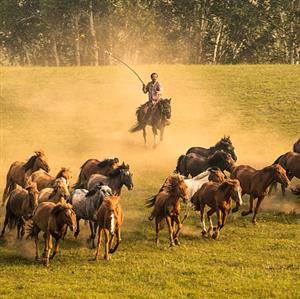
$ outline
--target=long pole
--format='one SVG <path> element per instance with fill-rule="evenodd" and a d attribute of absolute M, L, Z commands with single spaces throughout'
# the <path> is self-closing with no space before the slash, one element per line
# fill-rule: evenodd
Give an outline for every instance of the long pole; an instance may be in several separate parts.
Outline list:
<path fill-rule="evenodd" d="M 139 80 L 143 85 L 145 84 L 141 78 L 134 69 L 133 69 L 126 63 L 117 57 L 115 56 L 110 52 L 106 50 L 104 51 L 105 53 L 106 54 L 112 57 L 116 60 L 123 64 L 124 65 L 128 68 L 136 75 Z"/>

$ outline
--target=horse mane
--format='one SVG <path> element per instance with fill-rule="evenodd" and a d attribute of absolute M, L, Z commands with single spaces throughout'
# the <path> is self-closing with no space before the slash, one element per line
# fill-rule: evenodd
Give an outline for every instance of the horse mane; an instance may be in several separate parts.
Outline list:
<path fill-rule="evenodd" d="M 89 197 L 95 195 L 104 184 L 105 183 L 100 182 L 98 183 L 97 183 L 93 189 L 88 191 L 88 193 L 84 196 Z"/>
<path fill-rule="evenodd" d="M 217 151 L 207 159 L 211 160 L 210 161 L 210 163 L 215 163 L 220 162 L 226 155 L 226 159 L 228 154 L 223 151 L 217 150 L 219 151 Z"/>
<path fill-rule="evenodd" d="M 72 207 L 72 205 L 67 203 L 68 204 L 64 204 L 58 203 L 60 204 L 56 204 L 54 208 L 52 210 L 50 214 L 56 217 L 60 214 L 59 213 L 67 209 L 71 209 Z"/>
<path fill-rule="evenodd" d="M 235 179 L 227 179 L 219 185 L 218 189 L 222 191 L 225 191 L 228 187 L 229 183 L 231 185 L 235 183 L 236 183 L 237 180 Z"/>
<path fill-rule="evenodd" d="M 38 157 L 36 154 L 31 157 L 30 158 L 23 166 L 23 167 L 26 173 L 27 170 L 28 172 L 28 170 L 33 168 L 35 162 Z"/>
<path fill-rule="evenodd" d="M 108 175 L 108 177 L 113 178 L 118 176 L 121 172 L 121 170 L 129 170 L 129 165 L 125 165 L 123 161 L 122 165 L 120 165 L 115 169 L 111 171 Z"/>
<path fill-rule="evenodd" d="M 101 161 L 98 164 L 97 162 L 97 167 L 100 168 L 104 168 L 108 166 L 112 166 L 113 163 L 118 163 L 119 161 L 119 159 L 118 158 L 114 158 L 112 159 L 105 159 Z"/>
<path fill-rule="evenodd" d="M 61 169 L 56 176 L 55 179 L 57 179 L 61 177 L 62 177 L 62 175 L 64 171 L 68 171 L 70 169 L 63 167 Z"/>

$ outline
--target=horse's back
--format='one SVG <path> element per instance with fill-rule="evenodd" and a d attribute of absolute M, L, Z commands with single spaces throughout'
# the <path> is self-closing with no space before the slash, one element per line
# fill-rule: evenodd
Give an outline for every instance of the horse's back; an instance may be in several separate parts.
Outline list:
<path fill-rule="evenodd" d="M 45 232 L 47 230 L 48 226 L 48 222 L 50 214 L 52 210 L 55 206 L 55 203 L 49 202 L 43 202 L 38 205 L 34 212 L 32 219 L 33 224 L 39 228 L 41 230 Z"/>
<path fill-rule="evenodd" d="M 191 149 L 190 147 L 186 153 L 186 155 L 193 153 L 203 156 L 207 157 L 208 155 L 208 150 L 206 148 L 200 147 L 191 147 Z"/>
<path fill-rule="evenodd" d="M 251 185 L 252 178 L 256 175 L 258 171 L 254 168 L 248 165 L 240 165 L 236 167 L 235 167 L 232 172 L 230 178 L 233 179 L 238 179 L 240 182 L 243 192 L 243 194 L 245 193 L 249 194 Z"/>
<path fill-rule="evenodd" d="M 87 189 L 90 190 L 94 188 L 95 187 L 97 183 L 102 183 L 107 184 L 107 179 L 109 179 L 105 176 L 100 174 L 92 174 L 89 179 L 87 183 Z"/>

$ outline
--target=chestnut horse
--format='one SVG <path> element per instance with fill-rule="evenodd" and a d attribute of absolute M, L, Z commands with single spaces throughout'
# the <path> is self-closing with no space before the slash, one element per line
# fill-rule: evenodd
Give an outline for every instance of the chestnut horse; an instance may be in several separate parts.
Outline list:
<path fill-rule="evenodd" d="M 156 244 L 158 247 L 159 241 L 159 232 L 162 227 L 162 223 L 165 218 L 169 229 L 170 241 L 170 246 L 179 245 L 179 233 L 182 227 L 182 225 L 179 217 L 180 211 L 180 198 L 182 198 L 186 203 L 188 195 L 188 188 L 184 181 L 183 177 L 178 174 L 173 174 L 168 177 L 161 191 L 156 195 L 152 197 L 147 200 L 147 207 L 155 206 L 149 218 L 150 221 L 155 218 L 156 224 Z M 175 223 L 177 224 L 177 229 L 175 233 Z"/>
<path fill-rule="evenodd" d="M 293 146 L 293 151 L 299 153 L 300 153 L 300 139 L 299 137 L 298 142 L 297 140 Z"/>
<path fill-rule="evenodd" d="M 38 190 L 41 190 L 48 187 L 53 187 L 55 180 L 59 178 L 64 178 L 66 181 L 66 183 L 69 187 L 70 181 L 72 177 L 70 169 L 64 167 L 63 166 L 55 177 L 52 176 L 48 173 L 41 169 L 34 172 L 32 174 L 29 179 L 31 181 L 37 183 L 37 186 Z"/>
<path fill-rule="evenodd" d="M 87 184 L 89 179 L 92 174 L 98 174 L 107 175 L 116 168 L 118 167 L 119 160 L 118 158 L 115 158 L 111 159 L 106 159 L 102 161 L 100 161 L 96 159 L 90 159 L 85 162 L 81 167 L 80 169 L 80 173 L 77 181 L 75 185 L 74 184 L 74 189 L 80 189 L 82 188 L 87 189 Z"/>
<path fill-rule="evenodd" d="M 105 239 L 105 250 L 104 259 L 108 260 L 111 257 L 108 255 L 114 253 L 117 249 L 121 240 L 121 226 L 123 222 L 123 212 L 120 203 L 120 197 L 113 195 L 104 199 L 96 215 L 96 222 L 99 227 L 98 234 L 98 241 L 96 253 L 95 260 L 98 260 L 98 255 L 99 257 L 102 236 L 102 232 L 104 231 Z M 116 242 L 115 247 L 111 248 L 115 237 L 116 238 Z"/>
<path fill-rule="evenodd" d="M 6 180 L 6 184 L 3 195 L 2 200 L 2 206 L 4 205 L 9 193 L 16 188 L 16 184 L 20 185 L 21 187 L 25 188 L 26 183 L 29 176 L 35 171 L 42 169 L 49 173 L 50 169 L 48 165 L 46 157 L 44 153 L 40 151 L 35 151 L 35 155 L 32 156 L 27 162 L 23 162 L 17 161 L 11 165 L 7 174 Z"/>
<path fill-rule="evenodd" d="M 254 210 L 254 214 L 252 220 L 255 225 L 256 221 L 256 216 L 258 212 L 260 205 L 267 193 L 267 191 L 270 186 L 274 181 L 279 183 L 287 187 L 289 183 L 289 180 L 287 176 L 284 168 L 278 164 L 273 164 L 275 165 L 268 166 L 260 170 L 257 170 L 247 165 L 241 165 L 234 168 L 231 174 L 231 178 L 239 180 L 242 188 L 242 194 L 250 194 L 250 206 L 249 211 L 243 211 L 241 216 L 245 216 L 253 213 L 253 209 L 254 201 L 257 197 L 257 202 Z"/>
<path fill-rule="evenodd" d="M 219 150 L 223 150 L 225 152 L 230 154 L 234 161 L 237 161 L 237 157 L 235 151 L 234 152 L 234 147 L 230 139 L 230 136 L 225 136 L 213 146 L 207 149 L 208 148 L 198 147 L 191 147 L 186 153 L 186 155 L 193 153 L 197 154 L 203 157 L 208 157 L 212 155 L 217 151 Z"/>
<path fill-rule="evenodd" d="M 219 231 L 223 228 L 226 223 L 228 215 L 232 207 L 232 203 L 231 198 L 235 201 L 238 206 L 242 205 L 242 189 L 238 180 L 226 179 L 222 182 L 208 182 L 203 185 L 192 197 L 191 201 L 195 207 L 195 211 L 200 211 L 202 226 L 202 235 L 204 236 L 211 232 L 213 228 L 213 224 L 211 218 L 212 214 L 216 212 L 218 220 L 218 225 L 212 237 L 215 239 L 219 237 Z M 204 209 L 207 204 L 211 209 L 207 212 L 207 216 L 210 223 L 208 233 L 205 225 L 204 213 Z"/>
<path fill-rule="evenodd" d="M 67 199 L 68 200 L 70 196 L 70 193 L 68 187 L 64 178 L 60 177 L 61 178 L 56 179 L 53 185 L 53 188 L 45 188 L 40 191 L 39 197 L 38 199 L 39 203 L 44 202 L 65 203 Z"/>
<path fill-rule="evenodd" d="M 40 231 L 44 232 L 45 245 L 44 249 L 43 258 L 44 258 L 43 262 L 45 266 L 49 266 L 49 259 L 53 259 L 56 254 L 58 253 L 60 240 L 64 236 L 67 229 L 69 227 L 71 231 L 76 230 L 76 217 L 75 213 L 70 204 L 55 204 L 51 202 L 45 202 L 38 205 L 36 209 L 32 218 L 32 223 L 28 231 L 28 238 L 35 238 L 36 253 L 35 258 L 37 261 L 39 258 L 39 240 L 38 236 Z M 52 238 L 55 238 L 55 248 L 51 256 L 50 255 L 53 246 L 52 243 Z"/>
<path fill-rule="evenodd" d="M 300 153 L 292 152 L 287 152 L 279 157 L 273 164 L 278 164 L 282 166 L 286 171 L 287 177 L 291 180 L 295 177 L 299 179 L 300 179 Z M 270 189 L 269 194 L 270 194 L 273 187 L 276 189 L 277 182 L 273 182 Z M 285 186 L 281 184 L 282 194 L 284 197 L 285 195 Z"/>
<path fill-rule="evenodd" d="M 39 193 L 37 187 L 35 183 L 32 183 L 24 189 L 22 187 L 18 187 L 12 191 L 9 195 L 6 207 L 6 212 L 3 229 L 1 234 L 1 238 L 4 235 L 6 226 L 9 225 L 10 229 L 17 225 L 17 238 L 22 238 L 25 233 L 25 221 L 30 219 L 35 208 L 38 204 L 38 197 Z"/>
<path fill-rule="evenodd" d="M 193 177 L 206 170 L 210 167 L 218 167 L 222 171 L 226 170 L 230 173 L 234 165 L 234 161 L 231 156 L 231 155 L 223 151 L 217 151 L 209 157 L 205 157 L 192 153 L 185 155 L 181 155 L 178 159 L 176 170 L 178 172 L 186 177 L 190 175 Z"/>

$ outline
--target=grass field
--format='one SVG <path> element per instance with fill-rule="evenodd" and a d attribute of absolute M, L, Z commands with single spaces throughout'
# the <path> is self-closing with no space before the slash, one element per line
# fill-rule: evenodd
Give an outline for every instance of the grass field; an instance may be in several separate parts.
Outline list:
<path fill-rule="evenodd" d="M 2 196 L 7 169 L 14 160 L 24 161 L 37 149 L 43 149 L 47 154 L 52 174 L 56 174 L 61 166 L 71 167 L 73 174 L 73 183 L 77 178 L 81 164 L 88 158 L 118 157 L 131 165 L 135 187 L 133 191 L 123 190 L 122 203 L 125 215 L 121 245 L 109 262 L 101 260 L 97 263 L 90 261 L 94 253 L 86 244 L 88 230 L 82 222 L 83 230 L 76 241 L 70 232 L 62 244 L 60 253 L 47 269 L 33 261 L 34 246 L 32 241 L 15 241 L 15 230 L 0 241 L 0 297 L 7 298 L 117 298 L 300 298 L 300 201 L 289 192 L 286 199 L 281 199 L 279 193 L 265 200 L 256 226 L 252 225 L 249 217 L 231 215 L 218 241 L 201 238 L 199 216 L 194 214 L 188 220 L 183 229 L 180 247 L 169 248 L 166 227 L 161 236 L 161 245 L 158 249 L 154 244 L 154 223 L 147 220 L 150 211 L 144 207 L 145 199 L 156 192 L 166 176 L 174 170 L 177 157 L 189 147 L 197 145 L 211 146 L 224 134 L 231 136 L 238 156 L 237 164 L 249 164 L 258 168 L 271 164 L 279 155 L 292 149 L 292 145 L 300 136 L 300 69 L 296 66 L 160 66 L 137 66 L 138 71 L 146 79 L 152 71 L 158 72 L 167 97 L 172 97 L 172 125 L 167 128 L 164 142 L 154 151 L 151 146 L 152 138 L 149 128 L 149 146 L 144 149 L 141 133 L 129 135 L 128 130 L 135 121 L 135 108 L 146 99 L 137 80 L 121 66 L 90 68 L 0 68 L 0 142 L 1 146 L 0 177 L 0 191 Z M 2 228 L 4 210 L 1 209 L 0 224 Z M 300 181 L 293 180 L 293 186 Z"/>

